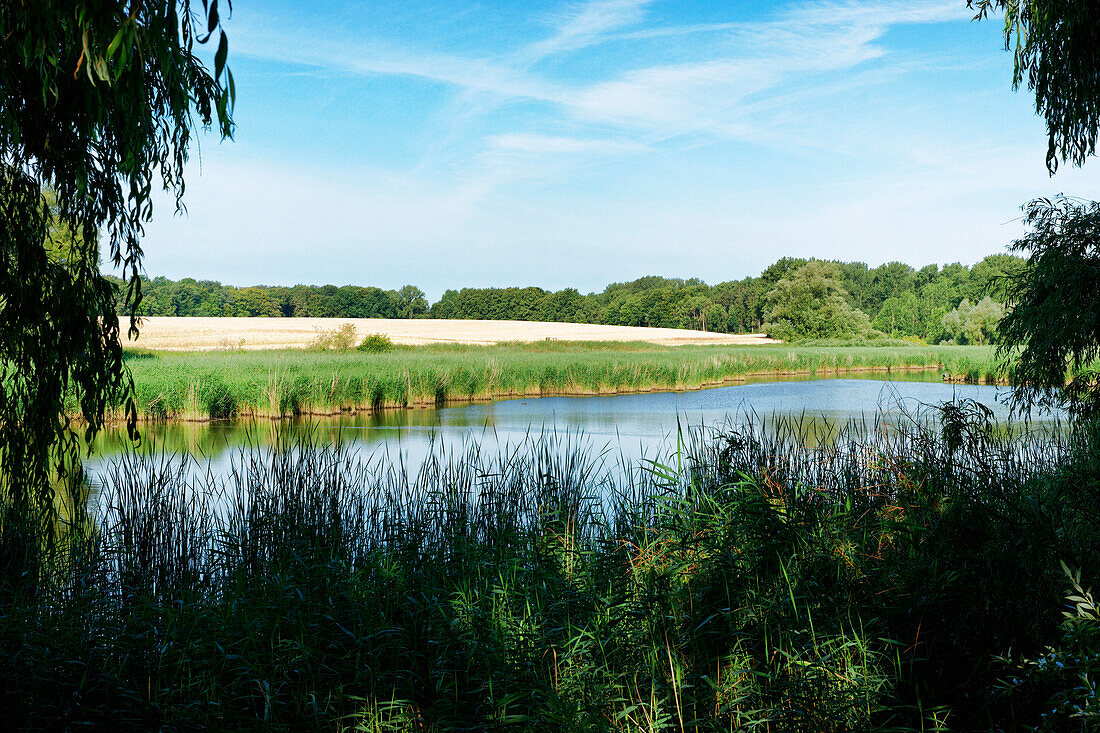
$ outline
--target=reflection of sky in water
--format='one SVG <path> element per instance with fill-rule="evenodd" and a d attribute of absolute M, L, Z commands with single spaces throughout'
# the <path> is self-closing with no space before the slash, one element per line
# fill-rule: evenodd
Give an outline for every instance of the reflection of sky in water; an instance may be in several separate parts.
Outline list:
<path fill-rule="evenodd" d="M 748 412 L 767 419 L 773 416 L 803 416 L 809 428 L 824 422 L 837 425 L 882 413 L 900 420 L 902 409 L 912 414 L 924 405 L 935 405 L 951 399 L 974 399 L 991 408 L 999 421 L 1010 417 L 1003 400 L 1006 390 L 989 386 L 947 384 L 922 375 L 922 380 L 883 381 L 883 374 L 858 378 L 811 379 L 753 383 L 695 391 L 606 396 L 525 398 L 441 408 L 392 411 L 377 415 L 318 417 L 291 423 L 154 424 L 143 426 L 146 446 L 162 451 L 197 455 L 215 473 L 228 470 L 231 458 L 248 445 L 269 445 L 276 429 L 290 437 L 350 443 L 364 456 L 385 462 L 401 458 L 413 468 L 442 443 L 452 455 L 472 442 L 494 451 L 519 444 L 544 432 L 569 433 L 573 442 L 596 451 L 610 450 L 630 460 L 662 455 L 674 440 L 678 427 L 697 428 L 741 422 Z M 126 449 L 119 436 L 106 438 L 86 467 L 93 478 L 102 470 L 104 461 Z"/>

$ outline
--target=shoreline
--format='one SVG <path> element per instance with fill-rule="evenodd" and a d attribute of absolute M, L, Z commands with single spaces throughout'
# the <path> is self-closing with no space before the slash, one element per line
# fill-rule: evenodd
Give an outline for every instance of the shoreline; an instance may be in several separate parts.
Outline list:
<path fill-rule="evenodd" d="M 833 377 L 848 374 L 928 372 L 945 368 L 941 362 L 921 365 L 909 364 L 798 369 L 761 370 L 722 378 L 674 385 L 654 385 L 643 387 L 623 385 L 611 387 L 543 390 L 539 388 L 520 390 L 511 389 L 495 390 L 480 395 L 448 396 L 442 400 L 418 399 L 399 404 L 385 402 L 379 405 L 365 403 L 334 406 L 302 404 L 289 411 L 264 410 L 253 407 L 238 407 L 228 417 L 215 417 L 195 411 L 174 414 L 150 415 L 147 410 L 139 410 L 138 422 L 143 424 L 170 423 L 217 423 L 243 419 L 291 420 L 302 417 L 323 417 L 367 415 L 404 410 L 419 410 L 488 403 L 519 398 L 615 396 L 623 395 L 696 391 L 745 383 L 751 379 L 775 377 Z M 945 375 L 943 381 L 958 384 L 991 384 L 987 379 L 972 380 L 965 375 Z M 105 420 L 105 425 L 116 427 L 126 422 L 117 411 L 112 411 Z M 1004 380 L 995 380 L 992 384 L 1007 384 Z M 79 416 L 70 416 L 75 420 L 80 420 Z"/>

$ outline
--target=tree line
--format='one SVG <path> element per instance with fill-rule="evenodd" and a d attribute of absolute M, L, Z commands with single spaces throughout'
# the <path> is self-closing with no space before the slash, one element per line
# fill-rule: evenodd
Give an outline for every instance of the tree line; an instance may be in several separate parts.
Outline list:
<path fill-rule="evenodd" d="M 1003 311 L 1005 277 L 1019 270 L 1024 261 L 1013 255 L 995 254 L 969 267 L 959 263 L 914 268 L 896 261 L 872 268 L 865 263 L 782 258 L 757 276 L 710 285 L 701 280 L 649 276 L 609 285 L 600 292 L 584 294 L 573 288 L 551 291 L 536 287 L 470 288 L 447 290 L 437 302 L 430 305 L 422 290 L 409 284 L 397 290 L 358 286 L 310 285 L 237 287 L 206 280 L 154 278 L 143 280 L 140 316 L 232 316 L 380 318 L 439 318 L 549 321 L 695 329 L 735 333 L 767 331 L 786 339 L 867 337 L 880 334 L 929 341 L 988 342 Z M 125 308 L 120 294 L 119 309 Z"/>

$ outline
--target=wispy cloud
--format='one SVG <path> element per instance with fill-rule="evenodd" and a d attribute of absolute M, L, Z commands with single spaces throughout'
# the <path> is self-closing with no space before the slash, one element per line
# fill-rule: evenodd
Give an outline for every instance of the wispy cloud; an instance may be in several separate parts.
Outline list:
<path fill-rule="evenodd" d="M 586 47 L 602 39 L 611 31 L 637 23 L 643 18 L 645 9 L 653 0 L 591 0 L 585 3 L 568 7 L 565 13 L 559 17 L 557 31 L 550 38 L 530 44 L 519 51 L 514 58 L 518 62 L 532 63 L 548 56 Z"/>
<path fill-rule="evenodd" d="M 653 0 L 591 0 L 562 3 L 545 15 L 495 18 L 493 6 L 440 22 L 444 31 L 362 26 L 304 34 L 292 18 L 264 20 L 265 5 L 253 10 L 253 26 L 233 36 L 233 54 L 278 61 L 272 74 L 318 73 L 337 115 L 345 94 L 394 92 L 394 98 L 347 105 L 384 116 L 393 105 L 414 104 L 419 118 L 403 109 L 375 147 L 359 146 L 360 158 L 312 167 L 308 152 L 296 149 L 219 168 L 216 192 L 189 198 L 195 221 L 215 221 L 220 208 L 244 212 L 229 223 L 235 237 L 284 242 L 287 256 L 303 243 L 329 257 L 330 272 L 357 277 L 340 263 L 355 262 L 359 252 L 388 253 L 366 260 L 385 263 L 387 284 L 433 281 L 404 271 L 437 266 L 437 285 L 536 281 L 564 256 L 577 264 L 562 279 L 593 273 L 591 286 L 655 270 L 716 278 L 738 276 L 781 255 L 799 253 L 874 259 L 886 235 L 915 252 L 923 238 L 935 241 L 937 255 L 981 257 L 1006 235 L 982 228 L 1011 218 L 1026 188 L 1043 185 L 1042 152 L 1035 153 L 1035 177 L 1025 178 L 1015 143 L 959 142 L 955 132 L 983 124 L 983 138 L 1009 137 L 1004 108 L 973 119 L 949 107 L 948 99 L 971 101 L 960 88 L 940 91 L 934 84 L 1001 73 L 982 64 L 1001 52 L 995 42 L 984 56 L 950 34 L 938 45 L 931 33 L 907 35 L 910 25 L 967 20 L 962 0 L 841 0 L 756 6 L 756 19 L 723 18 L 713 5 L 689 11 Z M 1025 98 L 1012 96 L 1005 79 L 997 103 L 1018 101 L 1013 120 L 1032 120 Z M 217 226 L 198 234 L 212 259 L 224 251 Z M 965 253 L 955 254 L 952 227 L 965 235 Z M 311 118 L 303 112 L 299 140 L 309 137 Z M 498 24 L 481 38 L 478 18 Z M 294 277 L 325 281 L 320 269 Z M 730 252 L 729 262 L 716 263 L 715 251 Z M 483 254 L 492 245 L 498 254 L 489 264 Z M 931 68 L 928 59 L 958 62 Z M 339 140 L 322 143 L 329 149 L 342 149 Z"/>
<path fill-rule="evenodd" d="M 379 42 L 338 45 L 328 40 L 307 48 L 266 38 L 238 52 L 361 75 L 393 75 L 413 77 L 454 87 L 483 115 L 512 100 L 529 100 L 556 106 L 563 121 L 617 125 L 646 134 L 656 131 L 666 136 L 703 130 L 730 137 L 751 136 L 753 125 L 745 104 L 751 97 L 758 112 L 760 97 L 770 92 L 791 96 L 788 86 L 809 75 L 850 69 L 883 56 L 884 50 L 875 44 L 893 25 L 935 22 L 965 17 L 957 2 L 822 2 L 801 6 L 769 22 L 711 24 L 644 28 L 632 31 L 634 39 L 700 32 L 720 33 L 722 41 L 701 46 L 703 56 L 673 64 L 645 65 L 645 47 L 632 54 L 641 64 L 584 84 L 556 82 L 536 72 L 538 62 L 550 55 L 575 53 L 593 44 L 614 38 L 617 31 L 642 23 L 649 0 L 591 0 L 587 3 L 565 6 L 551 35 L 503 56 L 473 57 L 433 50 L 413 50 Z"/>
<path fill-rule="evenodd" d="M 634 142 L 623 142 L 605 139 L 586 139 L 525 133 L 507 133 L 489 136 L 486 141 L 491 149 L 499 151 L 539 154 L 559 154 L 612 155 L 644 152 L 650 148 L 640 143 Z"/>

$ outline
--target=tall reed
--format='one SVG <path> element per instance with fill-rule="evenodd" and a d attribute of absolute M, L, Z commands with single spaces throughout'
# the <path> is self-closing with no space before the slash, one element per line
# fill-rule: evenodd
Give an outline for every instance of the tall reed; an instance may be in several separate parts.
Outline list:
<path fill-rule="evenodd" d="M 137 409 L 147 419 L 205 420 L 231 416 L 283 417 L 293 414 L 333 414 L 345 411 L 371 411 L 516 396 L 605 394 L 644 391 L 694 389 L 741 381 L 752 375 L 831 375 L 854 371 L 882 371 L 931 370 L 959 380 L 981 382 L 996 378 L 997 370 L 990 347 L 904 347 L 700 346 L 662 347 L 649 344 L 504 344 L 490 347 L 452 346 L 405 347 L 379 353 L 313 353 L 298 351 L 145 354 L 128 362 L 135 378 Z"/>
<path fill-rule="evenodd" d="M 240 450 L 226 478 L 191 458 L 140 451 L 114 463 L 86 512 L 68 525 L 63 564 L 30 594 L 6 595 L 0 618 L 0 716 L 24 728 L 291 728 L 379 730 L 805 730 L 1012 729 L 1038 721 L 1050 698 L 998 684 L 1011 651 L 1026 653 L 1056 642 L 1063 581 L 1059 560 L 1094 578 L 1100 570 L 1096 430 L 997 430 L 963 404 L 931 427 L 919 415 L 898 427 L 873 418 L 838 430 L 791 419 L 755 420 L 748 427 L 682 430 L 666 454 L 628 465 L 573 433 L 540 434 L 492 452 L 476 444 L 435 444 L 424 462 L 409 466 L 400 455 L 363 455 L 340 444 L 303 440 Z"/>

